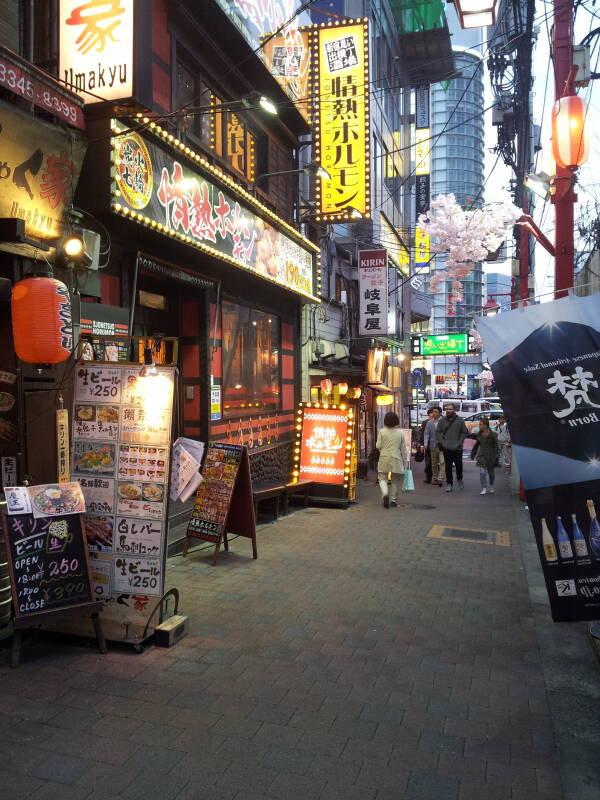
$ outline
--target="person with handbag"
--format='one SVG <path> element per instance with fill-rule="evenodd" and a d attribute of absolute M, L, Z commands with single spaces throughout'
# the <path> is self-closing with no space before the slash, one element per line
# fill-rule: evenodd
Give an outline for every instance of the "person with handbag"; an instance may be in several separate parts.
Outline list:
<path fill-rule="evenodd" d="M 474 459 L 479 467 L 480 473 L 481 495 L 489 494 L 494 494 L 495 473 L 495 469 L 499 462 L 500 452 L 500 447 L 496 433 L 490 429 L 489 420 L 483 417 L 479 422 L 479 430 L 476 437 L 476 442 L 471 452 L 471 458 Z"/>
<path fill-rule="evenodd" d="M 378 480 L 382 495 L 384 508 L 389 508 L 390 504 L 396 507 L 401 492 L 405 469 L 408 460 L 405 442 L 404 433 L 399 427 L 399 417 L 393 412 L 388 412 L 384 418 L 384 426 L 378 433 L 376 447 L 379 452 L 378 473 Z M 388 476 L 391 472 L 391 499 L 388 493 Z"/>
<path fill-rule="evenodd" d="M 440 420 L 437 427 L 437 436 L 438 446 L 442 449 L 445 461 L 446 485 L 446 492 L 453 492 L 453 474 L 452 467 L 455 466 L 459 489 L 464 490 L 463 477 L 463 444 L 468 432 L 463 419 L 456 414 L 454 403 L 446 403 L 444 407 L 445 417 Z"/>
<path fill-rule="evenodd" d="M 431 417 L 426 424 L 424 432 L 424 443 L 425 451 L 429 456 L 431 465 L 432 481 L 434 484 L 439 486 L 443 485 L 444 456 L 438 445 L 437 429 L 441 418 L 441 410 L 438 406 L 431 409 Z"/>

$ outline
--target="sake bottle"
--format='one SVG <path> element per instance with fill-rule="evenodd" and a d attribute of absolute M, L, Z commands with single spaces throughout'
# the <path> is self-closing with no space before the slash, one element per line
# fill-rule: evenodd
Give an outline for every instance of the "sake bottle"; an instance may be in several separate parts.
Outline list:
<path fill-rule="evenodd" d="M 573 530 L 572 535 L 573 539 L 573 543 L 577 557 L 584 558 L 589 556 L 586 540 L 582 532 L 577 523 L 576 514 L 572 513 L 571 516 L 573 523 Z"/>
<path fill-rule="evenodd" d="M 600 560 L 600 524 L 599 524 L 596 516 L 596 512 L 593 500 L 589 499 L 587 501 L 587 505 L 591 521 L 590 520 L 589 537 L 590 549 L 596 558 Z"/>
<path fill-rule="evenodd" d="M 573 552 L 570 539 L 563 525 L 561 517 L 557 515 L 556 520 L 556 529 L 558 549 L 560 554 L 561 559 L 573 559 Z"/>
<path fill-rule="evenodd" d="M 542 542 L 544 554 L 547 562 L 550 563 L 555 563 L 558 561 L 558 557 L 555 543 L 553 538 L 548 529 L 545 518 L 541 518 L 542 534 Z"/>

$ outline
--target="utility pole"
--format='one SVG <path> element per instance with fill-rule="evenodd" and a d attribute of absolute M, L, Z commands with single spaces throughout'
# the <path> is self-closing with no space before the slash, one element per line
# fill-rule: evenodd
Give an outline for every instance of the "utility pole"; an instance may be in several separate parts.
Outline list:
<path fill-rule="evenodd" d="M 574 272 L 574 205 L 577 199 L 574 189 L 574 170 L 557 166 L 556 173 L 556 192 L 552 198 L 555 209 L 555 299 L 565 296 L 569 288 L 573 286 Z M 573 57 L 573 0 L 553 0 L 553 26 L 552 41 L 555 87 L 555 100 L 574 92 L 573 83 L 574 78 Z"/>

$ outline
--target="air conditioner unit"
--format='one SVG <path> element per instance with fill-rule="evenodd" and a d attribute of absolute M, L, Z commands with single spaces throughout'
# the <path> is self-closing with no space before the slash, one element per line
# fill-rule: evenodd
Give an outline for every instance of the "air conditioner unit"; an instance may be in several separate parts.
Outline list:
<path fill-rule="evenodd" d="M 349 357 L 349 350 L 347 346 L 342 343 L 336 342 L 334 350 L 335 359 L 338 360 Z"/>
<path fill-rule="evenodd" d="M 335 356 L 335 343 L 328 340 L 321 340 L 321 359 L 328 358 Z"/>

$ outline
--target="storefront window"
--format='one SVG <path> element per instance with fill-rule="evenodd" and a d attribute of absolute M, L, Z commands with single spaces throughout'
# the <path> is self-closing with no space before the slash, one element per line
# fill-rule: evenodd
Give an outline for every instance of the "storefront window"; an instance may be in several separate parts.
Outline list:
<path fill-rule="evenodd" d="M 259 411 L 273 410 L 280 407 L 280 386 L 279 377 L 280 355 L 280 323 L 278 317 L 244 306 L 224 301 L 222 305 L 223 355 L 223 408 L 224 416 L 234 416 L 239 413 L 252 410 Z"/>

